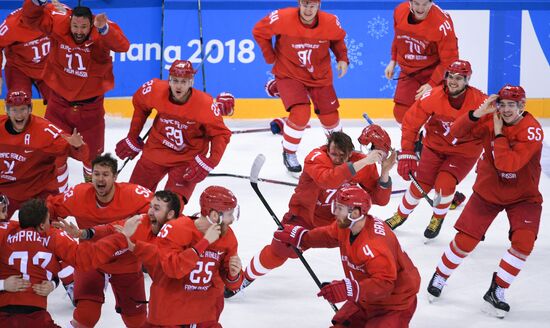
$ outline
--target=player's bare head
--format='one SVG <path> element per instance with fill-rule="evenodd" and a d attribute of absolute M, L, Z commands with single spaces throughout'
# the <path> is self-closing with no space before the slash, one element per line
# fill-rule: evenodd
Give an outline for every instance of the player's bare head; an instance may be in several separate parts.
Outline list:
<path fill-rule="evenodd" d="M 352 225 L 362 220 L 369 211 L 371 207 L 372 203 L 370 195 L 362 188 L 356 185 L 344 185 L 337 191 L 332 203 L 332 212 L 335 216 L 339 227 L 344 228 L 351 228 Z"/>
<path fill-rule="evenodd" d="M 337 131 L 330 134 L 327 141 L 327 153 L 331 160 L 334 165 L 339 165 L 347 161 L 351 155 L 352 151 L 354 150 L 354 146 L 352 141 L 350 137 L 346 134 L 342 132 Z"/>
<path fill-rule="evenodd" d="M 321 4 L 320 5 L 321 0 L 298 0 L 299 8 L 300 18 L 302 22 L 303 23 L 308 25 L 314 23 Z"/>
<path fill-rule="evenodd" d="M 525 90 L 520 86 L 513 86 L 508 84 L 500 89 L 498 93 L 499 97 L 497 101 L 498 110 L 502 119 L 506 124 L 511 125 L 517 123 L 522 116 L 525 107 L 526 95 Z"/>
<path fill-rule="evenodd" d="M 411 0 L 409 1 L 410 5 L 410 10 L 416 20 L 423 20 L 426 18 L 433 3 L 433 1 L 431 0 Z"/>
<path fill-rule="evenodd" d="M 92 183 L 96 191 L 96 196 L 101 199 L 110 201 L 110 199 L 114 194 L 114 186 L 117 176 L 117 162 L 110 153 L 106 153 L 95 158 L 92 162 Z"/>
<path fill-rule="evenodd" d="M 5 101 L 6 107 L 6 113 L 8 116 L 12 125 L 12 128 L 17 132 L 22 132 L 28 124 L 32 109 L 31 97 L 26 92 L 22 91 L 12 91 L 7 94 Z"/>
<path fill-rule="evenodd" d="M 181 209 L 180 200 L 177 194 L 167 190 L 163 190 L 155 192 L 153 199 L 151 200 L 150 207 L 148 211 L 148 215 L 150 219 L 151 225 L 151 229 L 153 234 L 157 235 L 162 227 L 166 221 L 174 219 L 178 217 L 180 213 Z"/>
<path fill-rule="evenodd" d="M 91 29 L 93 25 L 93 16 L 91 11 L 89 7 L 78 6 L 73 9 L 71 17 L 70 26 L 71 34 L 74 40 L 78 44 L 83 43 L 88 37 L 90 33 Z"/>
<path fill-rule="evenodd" d="M 7 196 L 1 193 L 0 194 L 0 221 L 4 221 L 8 219 L 7 217 L 7 213 L 9 204 L 9 200 Z"/>
<path fill-rule="evenodd" d="M 211 224 L 220 224 L 222 229 L 222 235 L 226 232 L 229 225 L 239 218 L 240 212 L 240 208 L 238 204 L 237 199 L 233 193 L 228 189 L 221 186 L 210 186 L 204 190 L 199 199 L 201 210 L 201 215 L 205 217 Z"/>
<path fill-rule="evenodd" d="M 20 207 L 18 217 L 20 226 L 23 230 L 30 227 L 35 228 L 40 231 L 49 231 L 49 214 L 48 209 L 44 200 L 43 199 L 33 198 L 23 203 Z"/>
<path fill-rule="evenodd" d="M 472 72 L 471 64 L 465 60 L 456 60 L 448 66 L 445 75 L 445 84 L 448 94 L 455 97 L 463 93 L 468 85 Z"/>
<path fill-rule="evenodd" d="M 194 83 L 194 76 L 196 72 L 193 67 L 191 62 L 186 60 L 175 60 L 172 64 L 169 70 L 169 83 L 172 96 L 177 101 L 183 101 L 187 96 Z"/>

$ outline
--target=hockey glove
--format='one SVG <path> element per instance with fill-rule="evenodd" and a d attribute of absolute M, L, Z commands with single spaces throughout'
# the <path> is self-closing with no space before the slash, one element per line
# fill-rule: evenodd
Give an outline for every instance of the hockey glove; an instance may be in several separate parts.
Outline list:
<path fill-rule="evenodd" d="M 135 138 L 130 136 L 129 136 L 119 141 L 116 145 L 115 152 L 118 157 L 123 160 L 129 157 L 132 159 L 138 155 L 142 151 L 144 144 L 140 137 Z"/>
<path fill-rule="evenodd" d="M 358 301 L 359 291 L 359 285 L 357 281 L 346 278 L 342 280 L 336 280 L 331 283 L 324 285 L 321 289 L 317 296 L 324 298 L 331 303 L 337 303 L 349 300 L 349 301 L 356 302 Z"/>
<path fill-rule="evenodd" d="M 186 170 L 183 175 L 184 180 L 191 182 L 197 183 L 205 179 L 209 172 L 213 170 L 214 166 L 206 156 L 202 155 L 196 155 L 194 161 L 190 162 L 189 166 Z"/>
<path fill-rule="evenodd" d="M 221 115 L 224 116 L 232 116 L 234 112 L 235 98 L 231 93 L 225 92 L 221 92 L 216 98 L 216 105 L 220 111 Z"/>
<path fill-rule="evenodd" d="M 416 154 L 412 151 L 400 151 L 397 157 L 398 161 L 398 173 L 405 181 L 410 181 L 409 172 L 413 174 L 416 172 L 418 160 Z"/>
<path fill-rule="evenodd" d="M 276 118 L 270 122 L 270 125 L 271 131 L 274 135 L 279 134 L 283 134 L 283 131 L 285 123 L 287 118 L 286 117 L 284 118 Z"/>
<path fill-rule="evenodd" d="M 274 238 L 284 243 L 297 248 L 300 249 L 300 245 L 303 235 L 309 231 L 303 227 L 299 226 L 287 225 L 285 224 L 283 230 L 278 230 L 274 232 Z"/>
<path fill-rule="evenodd" d="M 276 98 L 280 97 L 280 96 L 275 79 L 270 79 L 265 85 L 265 90 L 268 96 L 271 97 Z"/>

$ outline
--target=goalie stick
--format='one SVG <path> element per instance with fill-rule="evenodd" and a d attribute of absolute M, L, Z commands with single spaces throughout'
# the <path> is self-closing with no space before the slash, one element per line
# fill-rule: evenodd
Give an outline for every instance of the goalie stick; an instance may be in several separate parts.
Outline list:
<path fill-rule="evenodd" d="M 280 229 L 284 228 L 282 224 L 262 194 L 258 187 L 258 176 L 261 169 L 265 161 L 265 157 L 263 154 L 259 154 L 255 159 L 252 166 L 250 176 L 250 183 L 253 189 L 254 190 L 264 206 Z M 308 272 L 313 279 L 317 286 L 321 289 L 322 285 L 320 281 L 306 260 L 303 256 L 302 252 L 298 248 L 293 247 L 293 249 Z M 329 303 L 334 311 L 337 312 L 338 308 L 334 304 L 329 302 Z"/>

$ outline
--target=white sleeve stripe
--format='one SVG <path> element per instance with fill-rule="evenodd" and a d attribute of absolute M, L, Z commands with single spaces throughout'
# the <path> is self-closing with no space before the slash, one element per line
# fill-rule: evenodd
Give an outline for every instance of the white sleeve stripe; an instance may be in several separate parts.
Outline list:
<path fill-rule="evenodd" d="M 198 155 L 194 157 L 196 161 L 199 165 L 202 168 L 208 172 L 212 171 L 213 169 L 213 168 L 209 166 L 201 159 L 199 155 Z"/>

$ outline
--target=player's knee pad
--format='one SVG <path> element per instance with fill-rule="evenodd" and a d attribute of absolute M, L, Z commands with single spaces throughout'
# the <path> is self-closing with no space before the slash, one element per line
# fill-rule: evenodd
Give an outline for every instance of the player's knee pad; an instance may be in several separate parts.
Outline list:
<path fill-rule="evenodd" d="M 444 197 L 454 195 L 457 183 L 456 178 L 450 173 L 446 171 L 440 171 L 436 178 L 435 184 L 434 185 L 434 189 L 438 192 Z"/>
<path fill-rule="evenodd" d="M 123 321 L 127 327 L 132 328 L 139 328 L 143 326 L 146 321 L 146 314 L 145 312 L 143 313 L 135 314 L 133 315 L 121 314 Z"/>
<path fill-rule="evenodd" d="M 466 253 L 469 253 L 474 250 L 477 245 L 479 242 L 479 240 L 463 232 L 459 231 L 455 237 L 454 239 L 456 247 L 462 251 Z"/>
<path fill-rule="evenodd" d="M 340 120 L 338 111 L 336 111 L 331 113 L 325 114 L 321 114 L 317 115 L 320 121 L 320 122 L 325 129 L 333 129 L 338 126 L 340 125 Z"/>
<path fill-rule="evenodd" d="M 512 233 L 511 238 L 512 248 L 517 251 L 526 256 L 530 255 L 533 249 L 536 238 L 536 234 L 532 231 L 523 229 L 519 229 Z"/>
<path fill-rule="evenodd" d="M 310 104 L 298 104 L 293 106 L 290 110 L 289 116 L 286 124 L 295 129 L 300 130 L 305 129 L 310 119 L 311 113 Z"/>
<path fill-rule="evenodd" d="M 74 311 L 73 316 L 74 320 L 76 320 L 80 327 L 84 326 L 85 327 L 94 327 L 99 320 L 101 314 L 101 310 L 102 304 L 98 302 L 89 300 L 78 300 L 77 306 Z"/>
<path fill-rule="evenodd" d="M 412 195 L 416 198 L 422 198 L 422 194 L 420 190 L 418 189 L 414 183 L 411 183 L 410 187 L 410 191 Z M 418 183 L 423 190 L 427 192 L 428 192 L 431 190 L 432 186 L 420 181 L 418 181 Z"/>
<path fill-rule="evenodd" d="M 404 116 L 410 106 L 401 104 L 399 103 L 395 103 L 393 111 L 396 121 L 401 124 Z"/>

